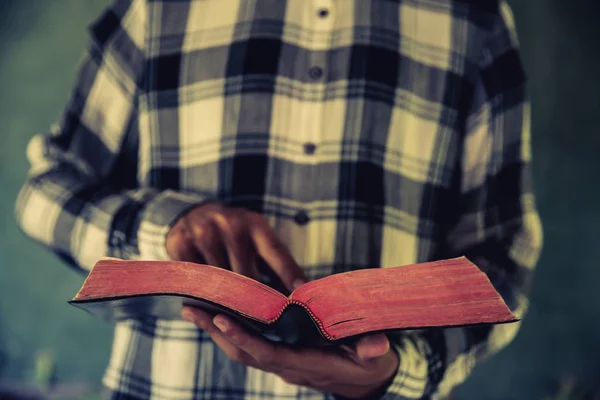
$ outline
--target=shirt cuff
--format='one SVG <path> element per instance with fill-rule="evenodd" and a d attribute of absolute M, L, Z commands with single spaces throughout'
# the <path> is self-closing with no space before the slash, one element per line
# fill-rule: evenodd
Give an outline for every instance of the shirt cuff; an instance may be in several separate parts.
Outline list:
<path fill-rule="evenodd" d="M 419 399 L 423 397 L 427 383 L 428 369 L 428 362 L 423 356 L 422 349 L 417 347 L 422 345 L 417 338 L 415 341 L 404 338 L 401 343 L 396 343 L 392 344 L 392 348 L 396 351 L 399 357 L 399 365 L 395 375 L 390 382 L 380 400 L 394 400 Z"/>
<path fill-rule="evenodd" d="M 198 205 L 207 201 L 208 197 L 197 194 L 188 194 L 167 190 L 160 193 L 148 202 L 141 216 L 140 225 L 138 231 L 138 244 L 140 259 L 146 260 L 167 261 L 171 259 L 166 250 L 166 238 L 171 228 L 178 219 L 188 211 Z"/>

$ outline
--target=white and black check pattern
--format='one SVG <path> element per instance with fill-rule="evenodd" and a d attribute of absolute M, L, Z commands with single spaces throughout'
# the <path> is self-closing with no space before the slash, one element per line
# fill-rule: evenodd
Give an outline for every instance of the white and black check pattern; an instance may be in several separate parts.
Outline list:
<path fill-rule="evenodd" d="M 90 28 L 91 39 L 70 102 L 55 129 L 32 138 L 28 151 L 32 169 L 18 200 L 17 216 L 23 230 L 72 265 L 88 270 L 100 256 L 134 259 L 166 259 L 165 236 L 174 220 L 192 206 L 209 198 L 263 213 L 311 279 L 353 269 L 387 267 L 465 255 L 482 267 L 513 310 L 520 316 L 526 311 L 528 286 L 543 240 L 530 183 L 529 107 L 511 12 L 505 2 L 433 0 L 124 0 L 115 2 Z M 117 323 L 111 360 L 104 381 L 113 399 L 138 398 L 167 399 L 322 399 L 334 396 L 286 383 L 277 376 L 230 362 L 203 332 L 186 323 L 147 319 Z M 465 379 L 476 362 L 505 346 L 515 336 L 518 324 L 482 328 L 412 331 L 392 338 L 401 360 L 397 374 L 383 399 L 444 398 L 453 387 Z"/>

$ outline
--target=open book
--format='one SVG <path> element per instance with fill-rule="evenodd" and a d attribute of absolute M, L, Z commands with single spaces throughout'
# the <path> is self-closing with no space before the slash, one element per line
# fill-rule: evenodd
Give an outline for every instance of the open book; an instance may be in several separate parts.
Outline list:
<path fill-rule="evenodd" d="M 182 305 L 198 307 L 214 314 L 223 313 L 233 318 L 248 329 L 271 339 L 291 344 L 326 343 L 336 342 L 370 332 L 514 322 L 518 320 L 511 312 L 483 272 L 465 257 L 398 267 L 358 270 L 329 276 L 306 283 L 287 296 L 262 283 L 225 269 L 186 262 L 130 261 L 115 259 L 102 259 L 94 266 L 77 295 L 70 303 L 104 320 L 113 321 L 129 318 L 144 318 L 179 319 Z"/>

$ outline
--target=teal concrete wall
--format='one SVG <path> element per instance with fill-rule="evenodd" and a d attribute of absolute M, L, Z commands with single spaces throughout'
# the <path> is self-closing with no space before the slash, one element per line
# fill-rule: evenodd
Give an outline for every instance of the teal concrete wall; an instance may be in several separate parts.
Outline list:
<path fill-rule="evenodd" d="M 67 304 L 82 283 L 83 276 L 59 263 L 54 257 L 21 234 L 14 221 L 14 203 L 17 192 L 25 177 L 28 166 L 25 154 L 26 143 L 34 133 L 46 130 L 57 117 L 66 103 L 75 76 L 77 64 L 87 39 L 85 29 L 107 3 L 103 0 L 38 0 L 4 1 L 0 13 L 0 350 L 8 360 L 0 378 L 5 379 L 30 379 L 36 353 L 46 350 L 53 352 L 58 363 L 57 375 L 59 380 L 98 380 L 107 361 L 112 332 L 109 326 L 95 321 Z"/>
<path fill-rule="evenodd" d="M 530 312 L 518 337 L 512 345 L 489 362 L 477 367 L 473 375 L 457 394 L 458 399 L 540 399 L 551 390 L 557 378 L 566 374 L 574 374 L 591 387 L 600 375 L 600 297 L 598 293 L 600 249 L 600 189 L 598 183 L 600 172 L 600 62 L 598 54 L 600 8 L 597 1 L 575 0 L 514 0 L 513 6 L 521 38 L 524 63 L 530 77 L 533 108 L 533 146 L 537 198 L 545 229 L 545 247 L 535 280 Z M 81 285 L 83 277 L 63 265 L 20 233 L 14 222 L 13 207 L 16 194 L 26 175 L 25 145 L 32 134 L 46 129 L 55 120 L 66 101 L 86 38 L 85 27 L 102 9 L 106 0 L 3 0 L 0 15 L 0 353 L 5 355 L 6 365 L 0 372 L 0 380 L 27 380 L 31 375 L 36 353 L 47 349 L 55 355 L 58 380 L 98 382 L 108 357 L 112 329 L 65 304 Z"/>

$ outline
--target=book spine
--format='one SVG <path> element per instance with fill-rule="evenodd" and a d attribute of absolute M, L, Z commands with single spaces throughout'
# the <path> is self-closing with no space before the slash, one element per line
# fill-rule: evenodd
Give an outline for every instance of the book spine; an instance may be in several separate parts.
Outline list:
<path fill-rule="evenodd" d="M 276 317 L 269 321 L 269 323 L 273 323 L 277 321 L 281 316 L 288 306 L 292 305 L 296 305 L 302 307 L 306 311 L 316 324 L 320 332 L 326 339 L 334 342 L 335 338 L 326 332 L 323 326 L 323 324 L 313 313 L 305 304 L 297 300 L 288 300 L 284 307 L 280 311 Z"/>

